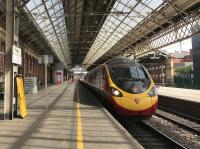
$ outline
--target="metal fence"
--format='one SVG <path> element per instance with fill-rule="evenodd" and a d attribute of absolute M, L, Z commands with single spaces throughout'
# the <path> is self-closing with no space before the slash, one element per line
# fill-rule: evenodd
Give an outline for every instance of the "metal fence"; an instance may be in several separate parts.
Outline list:
<path fill-rule="evenodd" d="M 175 76 L 174 79 L 174 83 L 155 83 L 157 87 L 161 86 L 168 87 L 185 88 L 190 89 L 200 89 L 200 84 L 196 84 L 194 83 L 194 79 L 190 78 L 179 77 Z"/>

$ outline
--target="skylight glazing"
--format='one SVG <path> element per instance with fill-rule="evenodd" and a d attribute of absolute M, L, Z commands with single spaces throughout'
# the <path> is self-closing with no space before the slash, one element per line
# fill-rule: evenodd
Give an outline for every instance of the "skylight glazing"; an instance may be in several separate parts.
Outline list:
<path fill-rule="evenodd" d="M 92 64 L 109 50 L 122 38 L 146 18 L 149 17 L 152 12 L 153 11 L 159 7 L 163 2 L 163 0 L 117 0 L 114 5 L 111 11 L 111 12 L 104 23 L 93 44 L 88 53 L 84 61 L 84 63 Z"/>
<path fill-rule="evenodd" d="M 63 5 L 62 0 L 30 0 L 27 4 L 25 8 L 25 11 L 33 17 L 34 21 L 39 28 L 40 28 L 42 32 L 46 37 L 55 53 L 63 64 L 67 67 L 67 64 L 71 63 L 70 62 L 70 56 L 68 43 L 67 32 L 65 22 Z"/>

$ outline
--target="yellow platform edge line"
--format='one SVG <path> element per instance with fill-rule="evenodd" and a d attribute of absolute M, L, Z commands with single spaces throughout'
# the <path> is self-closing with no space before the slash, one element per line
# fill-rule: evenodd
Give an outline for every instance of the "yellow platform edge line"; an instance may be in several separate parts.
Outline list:
<path fill-rule="evenodd" d="M 81 115 L 80 108 L 80 104 L 79 91 L 77 86 L 77 96 L 78 100 L 77 105 L 77 149 L 84 149 L 83 141 L 82 126 Z"/>

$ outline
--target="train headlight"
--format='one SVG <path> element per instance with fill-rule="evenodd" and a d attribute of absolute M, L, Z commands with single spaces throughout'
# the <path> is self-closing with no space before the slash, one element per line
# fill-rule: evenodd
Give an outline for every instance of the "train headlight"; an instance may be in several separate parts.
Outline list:
<path fill-rule="evenodd" d="M 150 97 L 157 96 L 157 92 L 155 86 L 153 86 L 150 91 L 149 94 Z"/>
<path fill-rule="evenodd" d="M 111 92 L 113 96 L 122 97 L 122 93 L 120 91 L 113 87 L 111 87 Z"/>

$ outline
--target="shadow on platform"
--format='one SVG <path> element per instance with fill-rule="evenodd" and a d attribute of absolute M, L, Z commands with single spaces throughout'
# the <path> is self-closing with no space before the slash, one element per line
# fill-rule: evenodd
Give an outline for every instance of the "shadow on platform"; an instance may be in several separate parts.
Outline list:
<path fill-rule="evenodd" d="M 97 100 L 84 86 L 79 82 L 77 82 L 76 85 L 74 93 L 74 101 L 77 102 L 78 102 L 78 98 L 79 99 L 79 103 L 85 105 L 92 106 L 88 108 L 102 107 L 101 106 L 101 105 L 96 103 L 96 99 Z M 81 110 L 83 108 L 82 106 Z"/>
<path fill-rule="evenodd" d="M 54 138 L 46 138 L 33 136 L 34 133 L 38 131 L 36 130 L 42 125 L 43 121 L 44 120 L 46 119 L 49 113 L 53 108 L 55 105 L 64 94 L 68 88 L 68 86 L 63 89 L 63 90 L 49 105 L 49 111 L 46 111 L 43 105 L 43 112 L 37 116 L 36 120 L 35 118 L 31 125 L 27 128 L 26 129 L 20 137 L 18 137 L 16 141 L 11 145 L 10 149 L 22 148 L 30 138 L 35 142 L 35 140 L 44 140 L 46 139 L 50 141 L 50 140 L 55 141 L 61 141 L 64 139 Z M 32 146 L 33 145 L 26 145 L 29 147 L 41 147 L 52 148 L 56 148 L 51 146 L 47 144 L 44 144 L 44 146 L 40 145 L 36 143 Z M 42 109 L 41 107 L 37 107 L 37 109 Z M 56 124 L 55 123 L 54 126 L 55 128 L 56 126 Z M 57 126 L 58 129 L 60 127 L 58 126 Z M 74 140 L 69 140 L 72 141 Z M 31 108 L 30 106 L 29 108 Z M 14 131 L 13 133 L 15 133 Z M 17 128 L 16 129 L 17 131 Z M 55 135 L 56 137 L 56 134 Z"/>

